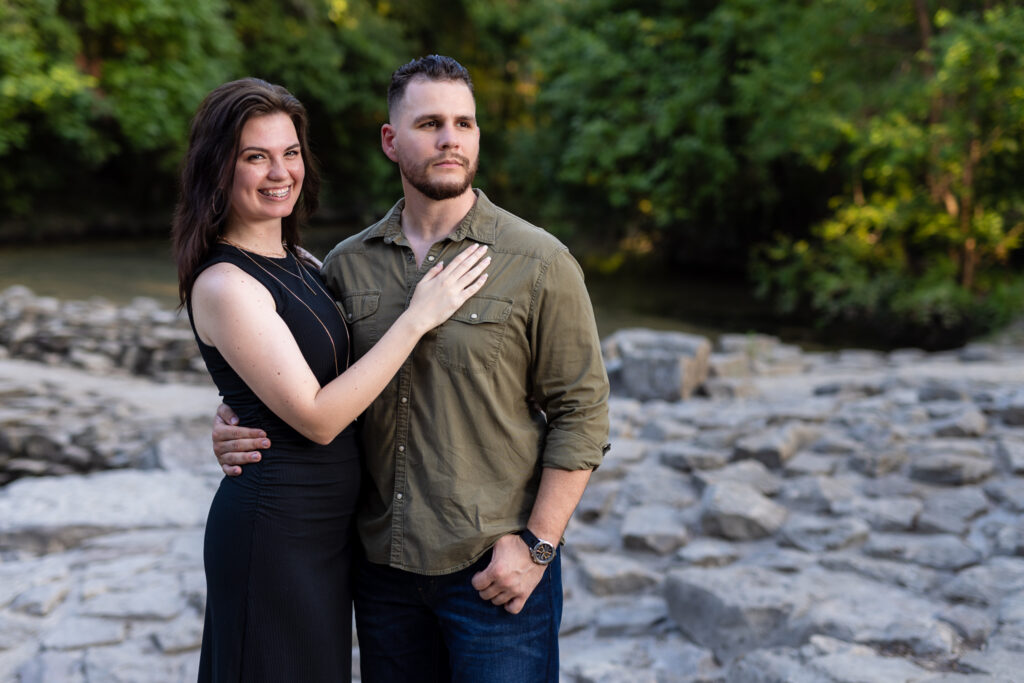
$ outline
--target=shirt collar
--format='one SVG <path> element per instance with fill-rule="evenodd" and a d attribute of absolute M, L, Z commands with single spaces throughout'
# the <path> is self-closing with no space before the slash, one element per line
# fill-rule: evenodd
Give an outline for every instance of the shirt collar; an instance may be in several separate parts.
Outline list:
<path fill-rule="evenodd" d="M 498 215 L 498 209 L 486 196 L 484 192 L 478 189 L 474 189 L 477 199 L 467 214 L 448 237 L 450 241 L 458 242 L 468 238 L 476 242 L 493 245 L 496 238 Z M 381 239 L 386 243 L 404 242 L 401 226 L 401 215 L 406 201 L 402 197 L 388 212 L 365 236 L 363 240 Z"/>

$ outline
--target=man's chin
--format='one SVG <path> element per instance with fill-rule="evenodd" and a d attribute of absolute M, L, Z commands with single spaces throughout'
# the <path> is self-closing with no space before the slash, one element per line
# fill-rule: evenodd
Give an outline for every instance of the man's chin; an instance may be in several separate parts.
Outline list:
<path fill-rule="evenodd" d="M 442 201 L 459 197 L 463 195 L 471 185 L 471 179 L 466 182 L 455 184 L 421 184 L 413 185 L 416 189 L 429 198 L 436 201 Z"/>

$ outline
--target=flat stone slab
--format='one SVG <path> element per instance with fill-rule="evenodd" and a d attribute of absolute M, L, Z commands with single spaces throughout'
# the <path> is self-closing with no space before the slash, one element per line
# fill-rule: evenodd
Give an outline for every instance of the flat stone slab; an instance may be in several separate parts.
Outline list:
<path fill-rule="evenodd" d="M 144 472 L 132 470 L 119 470 L 79 476 L 19 480 L 0 490 L 0 548 L 53 549 L 71 547 L 92 536 L 115 531 L 146 528 L 203 526 L 217 483 L 209 477 L 182 472 Z"/>

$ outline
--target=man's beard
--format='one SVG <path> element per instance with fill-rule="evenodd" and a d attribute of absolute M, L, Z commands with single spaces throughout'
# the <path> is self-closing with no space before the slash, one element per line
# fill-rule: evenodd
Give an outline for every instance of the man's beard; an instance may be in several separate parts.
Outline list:
<path fill-rule="evenodd" d="M 477 171 L 477 163 L 470 164 L 469 158 L 456 154 L 447 154 L 432 159 L 415 169 L 409 168 L 399 157 L 399 169 L 403 176 L 414 188 L 427 197 L 436 201 L 441 201 L 460 196 L 470 187 Z M 431 181 L 428 177 L 429 167 L 445 159 L 453 159 L 462 164 L 466 171 L 462 181 Z"/>

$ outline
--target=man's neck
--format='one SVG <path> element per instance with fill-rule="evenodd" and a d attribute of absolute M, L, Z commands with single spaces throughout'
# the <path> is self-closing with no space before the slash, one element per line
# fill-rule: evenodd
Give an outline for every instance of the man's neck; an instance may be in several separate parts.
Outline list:
<path fill-rule="evenodd" d="M 402 228 L 407 238 L 420 242 L 434 243 L 443 239 L 449 235 L 469 212 L 477 198 L 471 187 L 457 197 L 445 200 L 432 200 L 415 189 L 407 188 L 402 216 Z"/>
<path fill-rule="evenodd" d="M 442 240 L 452 233 L 473 207 L 477 197 L 471 188 L 457 197 L 445 200 L 432 200 L 413 188 L 406 188 L 405 202 L 401 217 L 402 230 L 414 253 L 417 264 L 421 264 L 433 244 Z"/>

